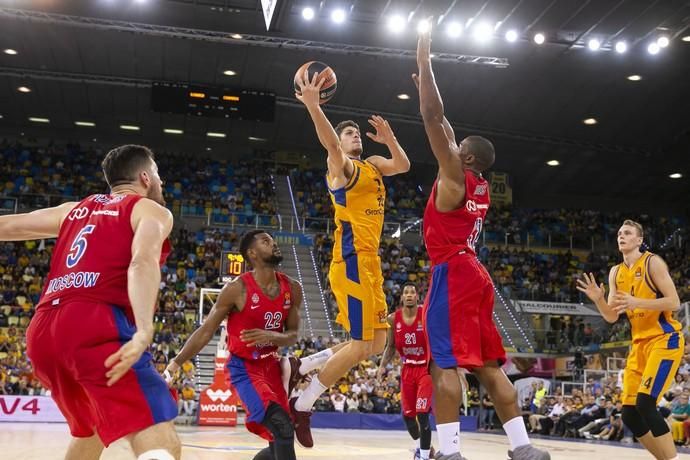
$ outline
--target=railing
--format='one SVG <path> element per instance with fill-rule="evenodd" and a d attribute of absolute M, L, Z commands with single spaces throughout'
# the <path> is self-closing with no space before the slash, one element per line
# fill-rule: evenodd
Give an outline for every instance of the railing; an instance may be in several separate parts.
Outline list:
<path fill-rule="evenodd" d="M 17 198 L 11 197 L 0 197 L 0 214 L 10 214 L 18 212 L 18 202 Z"/>
<path fill-rule="evenodd" d="M 316 217 L 304 217 L 270 215 L 230 211 L 226 208 L 215 208 L 197 204 L 195 200 L 178 200 L 168 205 L 174 214 L 186 218 L 204 218 L 208 226 L 251 227 L 262 227 L 292 232 L 315 233 L 331 233 L 334 229 L 334 218 Z M 611 249 L 616 247 L 615 235 L 600 234 L 592 235 L 570 234 L 566 232 L 534 232 L 520 231 L 516 232 L 494 231 L 490 228 L 482 231 L 482 244 L 489 245 L 518 246 L 528 250 L 533 247 L 590 251 Z M 80 197 L 45 194 L 21 194 L 0 198 L 0 212 L 6 212 L 13 207 L 14 212 L 18 212 L 58 205 L 67 201 L 78 201 Z M 398 220 L 384 222 L 383 235 L 390 237 L 405 234 L 421 235 L 423 222 L 421 218 L 410 216 Z M 655 238 L 652 234 L 645 237 L 646 243 L 653 248 L 679 247 L 682 242 L 682 229 L 676 228 L 668 235 Z"/>

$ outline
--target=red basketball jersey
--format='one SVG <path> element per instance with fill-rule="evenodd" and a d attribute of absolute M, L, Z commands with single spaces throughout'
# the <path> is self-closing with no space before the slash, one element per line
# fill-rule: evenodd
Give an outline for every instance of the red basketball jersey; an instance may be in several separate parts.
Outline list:
<path fill-rule="evenodd" d="M 467 253 L 475 254 L 475 245 L 480 236 L 483 223 L 490 204 L 489 185 L 485 179 L 471 171 L 466 171 L 465 182 L 465 199 L 461 208 L 447 212 L 439 212 L 435 206 L 435 202 L 438 181 L 435 182 L 426 207 L 423 221 L 425 245 L 433 266 L 447 261 L 454 255 L 463 251 Z"/>
<path fill-rule="evenodd" d="M 423 316 L 421 307 L 417 307 L 417 314 L 415 319 L 411 325 L 408 325 L 404 322 L 402 309 L 406 307 L 402 307 L 394 313 L 394 335 L 396 348 L 401 357 L 403 364 L 412 365 L 423 365 L 427 364 L 426 351 L 427 346 L 426 333 L 423 326 Z"/>
<path fill-rule="evenodd" d="M 247 346 L 240 338 L 241 331 L 251 329 L 273 330 L 283 332 L 288 314 L 293 303 L 289 278 L 284 273 L 276 272 L 276 277 L 280 284 L 280 292 L 275 298 L 271 299 L 263 292 L 254 279 L 252 272 L 247 272 L 240 276 L 245 285 L 246 301 L 242 311 L 229 313 L 227 324 L 227 336 L 228 350 L 231 354 L 246 359 L 258 359 L 274 355 L 278 347 L 268 344 L 253 346 Z"/>
<path fill-rule="evenodd" d="M 55 306 L 72 299 L 105 303 L 123 308 L 129 319 L 134 322 L 127 287 L 127 273 L 131 260 L 131 247 L 134 234 L 131 223 L 132 208 L 143 196 L 130 194 L 109 195 L 105 194 L 90 195 L 77 204 L 69 213 L 62 224 L 51 259 L 50 270 L 37 308 Z M 170 251 L 170 244 L 166 239 L 159 262 L 163 264 Z"/>

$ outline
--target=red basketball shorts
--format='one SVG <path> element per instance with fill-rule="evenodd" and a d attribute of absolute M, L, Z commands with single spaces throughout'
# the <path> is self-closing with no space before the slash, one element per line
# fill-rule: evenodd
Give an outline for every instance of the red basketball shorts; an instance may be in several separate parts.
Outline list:
<path fill-rule="evenodd" d="M 494 289 L 490 276 L 473 254 L 457 254 L 450 261 L 433 266 L 430 285 L 425 303 L 425 322 L 431 358 L 438 366 L 445 369 L 459 367 L 470 369 L 483 366 L 487 361 L 497 360 L 500 364 L 505 362 L 506 357 L 501 338 L 493 321 Z"/>
<path fill-rule="evenodd" d="M 136 330 L 121 308 L 101 303 L 70 301 L 54 307 L 41 307 L 35 314 L 27 330 L 27 351 L 36 375 L 46 388 L 50 389 L 52 397 L 66 419 L 72 435 L 79 438 L 93 436 L 96 432 L 105 446 L 126 435 L 140 431 L 155 424 L 171 420 L 177 416 L 177 406 L 164 380 L 156 371 L 150 353 L 145 352 L 130 370 L 112 386 L 107 386 L 105 360 L 131 338 Z"/>
<path fill-rule="evenodd" d="M 289 414 L 288 398 L 282 382 L 280 362 L 277 358 L 271 357 L 255 360 L 246 360 L 236 356 L 230 356 L 226 367 L 228 371 L 230 381 L 237 392 L 247 413 L 246 426 L 249 431 L 256 434 L 269 441 L 273 441 L 273 435 L 262 423 L 265 417 L 268 406 L 273 402 L 278 404 Z"/>
<path fill-rule="evenodd" d="M 431 409 L 433 384 L 426 365 L 403 365 L 401 377 L 401 403 L 403 416 L 409 418 L 413 418 L 420 413 L 429 413 Z"/>

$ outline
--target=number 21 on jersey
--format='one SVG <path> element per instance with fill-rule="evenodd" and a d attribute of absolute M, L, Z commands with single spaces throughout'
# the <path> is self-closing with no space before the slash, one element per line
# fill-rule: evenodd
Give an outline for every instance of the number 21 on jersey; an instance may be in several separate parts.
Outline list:
<path fill-rule="evenodd" d="M 76 265 L 83 256 L 88 246 L 86 236 L 92 233 L 96 226 L 92 224 L 89 224 L 82 228 L 75 238 L 70 247 L 70 250 L 66 259 L 66 266 L 71 269 Z"/>

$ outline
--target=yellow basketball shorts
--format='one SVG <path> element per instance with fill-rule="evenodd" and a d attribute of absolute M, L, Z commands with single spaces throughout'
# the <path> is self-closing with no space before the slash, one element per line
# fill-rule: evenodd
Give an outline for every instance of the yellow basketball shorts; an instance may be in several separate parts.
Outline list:
<path fill-rule="evenodd" d="M 659 401 L 660 397 L 667 391 L 674 379 L 684 354 L 684 338 L 682 333 L 674 332 L 655 337 L 633 342 L 626 364 L 623 376 L 623 392 L 622 399 L 623 405 L 635 405 L 638 392 L 647 394 Z"/>
<path fill-rule="evenodd" d="M 380 259 L 377 255 L 370 255 L 354 254 L 341 261 L 335 261 L 331 263 L 329 274 L 330 285 L 338 306 L 338 314 L 335 321 L 342 325 L 355 340 L 374 340 L 374 329 L 387 329 L 387 307 L 383 289 L 383 278 Z"/>

